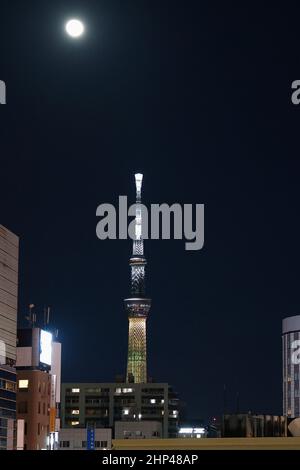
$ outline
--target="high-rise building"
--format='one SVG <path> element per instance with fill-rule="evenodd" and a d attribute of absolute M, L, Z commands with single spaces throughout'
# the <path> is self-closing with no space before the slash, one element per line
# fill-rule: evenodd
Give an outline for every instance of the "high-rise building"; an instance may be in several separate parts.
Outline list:
<path fill-rule="evenodd" d="M 283 415 L 287 416 L 291 418 L 295 418 L 300 416 L 300 386 L 299 388 L 300 379 L 300 315 L 284 318 L 282 324 L 283 365 Z"/>
<path fill-rule="evenodd" d="M 47 449 L 52 450 L 58 448 L 59 442 L 58 432 L 60 422 L 59 418 L 61 374 L 61 343 L 55 340 L 53 335 L 49 330 L 33 327 L 34 328 L 18 329 L 17 365 L 17 407 L 18 429 L 18 449 L 31 450 Z"/>
<path fill-rule="evenodd" d="M 146 332 L 146 324 L 147 318 L 151 305 L 151 300 L 145 296 L 145 267 L 147 263 L 144 254 L 144 250 L 142 232 L 142 215 L 141 194 L 143 174 L 135 174 L 136 194 L 135 236 L 133 242 L 133 251 L 129 263 L 131 270 L 131 297 L 124 300 L 129 322 L 128 343 L 128 355 L 126 379 L 128 383 L 147 383 L 147 355 Z"/>
<path fill-rule="evenodd" d="M 15 439 L 16 435 L 16 372 L 15 368 L 16 358 L 17 307 L 18 303 L 18 268 L 19 246 L 19 238 L 0 224 L 0 450 L 5 449 L 10 450 L 15 448 L 16 443 Z"/>

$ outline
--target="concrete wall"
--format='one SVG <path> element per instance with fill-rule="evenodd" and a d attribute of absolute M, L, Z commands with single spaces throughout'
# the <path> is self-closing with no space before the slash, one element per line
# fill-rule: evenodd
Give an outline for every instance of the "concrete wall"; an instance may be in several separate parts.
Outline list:
<path fill-rule="evenodd" d="M 184 450 L 241 450 L 300 450 L 300 437 L 292 437 L 276 438 L 270 437 L 272 438 L 216 438 L 194 439 L 131 439 L 113 440 L 113 450 Z"/>

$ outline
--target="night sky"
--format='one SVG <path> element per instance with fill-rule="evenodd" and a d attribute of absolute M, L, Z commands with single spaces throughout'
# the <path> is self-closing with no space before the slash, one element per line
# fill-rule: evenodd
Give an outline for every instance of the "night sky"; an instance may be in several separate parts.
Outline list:
<path fill-rule="evenodd" d="M 145 203 L 205 203 L 205 247 L 199 251 L 184 251 L 184 241 L 146 241 L 144 250 L 148 260 L 147 293 L 153 300 L 148 322 L 148 370 L 153 379 L 171 383 L 186 403 L 190 418 L 203 418 L 220 414 L 223 408 L 223 383 L 227 384 L 229 410 L 235 411 L 235 394 L 240 391 L 240 411 L 281 414 L 281 321 L 283 317 L 300 313 L 299 285 L 300 265 L 299 182 L 300 108 L 291 103 L 291 82 L 300 78 L 299 19 L 300 5 L 262 6 L 260 2 L 215 2 L 150 0 L 20 1 L 1 1 L 0 28 L 0 77 L 7 85 L 7 105 L 0 107 L 0 223 L 20 236 L 20 267 L 19 320 L 23 324 L 29 302 L 34 304 L 41 320 L 44 305 L 51 305 L 53 323 L 63 344 L 62 367 L 63 381 L 111 381 L 126 370 L 128 322 L 122 300 L 130 294 L 129 258 L 131 254 L 131 240 L 100 241 L 96 237 L 96 206 L 105 202 L 116 204 L 119 195 L 128 195 L 130 204 L 135 201 L 134 172 L 144 173 L 143 198 Z M 67 37 L 63 29 L 65 20 L 74 16 L 82 19 L 87 27 L 85 37 L 75 41 Z"/>

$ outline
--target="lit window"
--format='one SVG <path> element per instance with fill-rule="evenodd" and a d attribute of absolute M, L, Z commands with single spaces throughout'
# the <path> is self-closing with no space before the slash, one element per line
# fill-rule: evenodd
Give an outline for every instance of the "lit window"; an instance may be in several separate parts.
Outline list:
<path fill-rule="evenodd" d="M 132 393 L 133 391 L 133 389 L 131 388 L 123 388 L 122 391 L 124 393 Z"/>
<path fill-rule="evenodd" d="M 79 423 L 79 421 L 71 421 L 71 425 L 74 426 L 78 425 Z"/>
<path fill-rule="evenodd" d="M 161 414 L 164 415 L 164 410 L 162 410 Z"/>
<path fill-rule="evenodd" d="M 122 393 L 122 389 L 121 388 L 117 388 L 116 387 L 115 392 L 118 394 Z"/>
<path fill-rule="evenodd" d="M 129 415 L 129 409 L 124 409 L 123 412 L 124 415 Z"/>
<path fill-rule="evenodd" d="M 164 399 L 161 399 L 161 403 L 164 404 Z"/>
<path fill-rule="evenodd" d="M 79 415 L 79 410 L 77 409 L 73 409 L 72 411 L 72 415 Z"/>
<path fill-rule="evenodd" d="M 150 403 L 153 404 L 157 403 L 156 402 L 156 399 L 150 399 Z"/>
<path fill-rule="evenodd" d="M 80 388 L 72 388 L 72 393 L 80 393 Z"/>
<path fill-rule="evenodd" d="M 15 392 L 16 390 L 16 384 L 12 382 L 6 381 L 6 385 L 5 386 L 6 390 Z"/>
<path fill-rule="evenodd" d="M 25 379 L 27 380 L 24 379 L 23 380 L 19 380 L 19 389 L 27 389 L 29 385 L 29 380 Z"/>

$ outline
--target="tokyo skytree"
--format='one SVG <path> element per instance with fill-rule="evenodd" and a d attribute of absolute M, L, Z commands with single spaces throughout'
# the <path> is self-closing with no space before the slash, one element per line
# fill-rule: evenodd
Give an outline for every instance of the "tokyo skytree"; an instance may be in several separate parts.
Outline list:
<path fill-rule="evenodd" d="M 144 254 L 144 248 L 142 234 L 142 217 L 141 194 L 143 175 L 139 173 L 135 174 L 136 194 L 135 232 L 132 255 L 129 261 L 131 272 L 131 297 L 124 300 L 129 322 L 128 343 L 128 355 L 126 381 L 137 383 L 147 383 L 147 356 L 146 333 L 146 324 L 147 318 L 151 305 L 151 299 L 147 298 L 145 294 L 145 267 L 147 263 Z"/>

